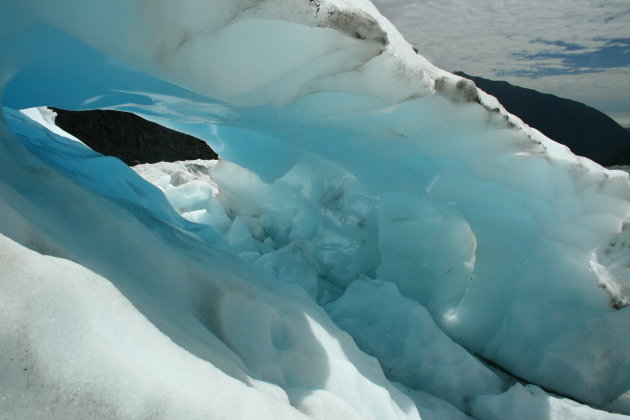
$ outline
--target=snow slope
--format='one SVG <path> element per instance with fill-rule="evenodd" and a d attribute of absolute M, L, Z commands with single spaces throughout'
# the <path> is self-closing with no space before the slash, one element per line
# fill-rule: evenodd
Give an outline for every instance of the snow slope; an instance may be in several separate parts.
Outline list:
<path fill-rule="evenodd" d="M 625 221 L 630 210 L 628 173 L 607 170 L 570 152 L 519 121 L 470 82 L 437 69 L 418 55 L 368 1 L 356 0 L 123 1 L 13 0 L 0 3 L 0 85 L 3 111 L 0 123 L 0 209 L 2 305 L 0 416 L 127 418 L 411 418 L 495 418 L 497 413 L 543 413 L 550 418 L 587 418 L 607 414 L 515 382 L 529 383 L 597 407 L 630 414 L 630 320 Z M 116 159 L 104 157 L 34 121 L 18 110 L 49 105 L 70 109 L 123 109 L 206 140 L 223 158 L 218 164 L 188 162 L 137 168 L 154 186 Z"/>

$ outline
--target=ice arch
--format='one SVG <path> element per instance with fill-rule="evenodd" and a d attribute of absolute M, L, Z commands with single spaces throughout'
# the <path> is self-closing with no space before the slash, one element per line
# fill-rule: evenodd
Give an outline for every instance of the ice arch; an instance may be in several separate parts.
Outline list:
<path fill-rule="evenodd" d="M 0 5 L 3 105 L 2 181 L 5 235 L 29 247 L 75 261 L 113 282 L 153 324 L 180 346 L 261 392 L 291 403 L 305 413 L 323 413 L 322 401 L 335 401 L 336 409 L 381 418 L 410 414 L 409 403 L 301 289 L 284 288 L 236 256 L 238 250 L 215 229 L 181 220 L 160 194 L 113 160 L 101 159 L 71 143 L 54 142 L 15 111 L 46 104 L 69 109 L 109 108 L 127 110 L 204 139 L 226 159 L 252 172 L 234 176 L 228 163 L 217 174 L 218 183 L 224 175 L 225 205 L 251 215 L 249 229 L 256 223 L 266 229 L 260 238 L 280 247 L 307 242 L 315 245 L 313 271 L 333 299 L 364 276 L 396 284 L 402 295 L 427 308 L 436 324 L 453 340 L 523 379 L 592 404 L 606 404 L 630 389 L 627 335 L 620 333 L 629 320 L 626 273 L 618 261 L 606 260 L 608 246 L 621 234 L 630 196 L 627 174 L 606 170 L 571 153 L 509 115 L 496 102 L 468 82 L 437 69 L 420 56 L 367 1 L 343 1 L 273 1 L 161 2 L 137 1 L 51 2 L 31 0 Z M 284 354 L 314 357 L 322 363 L 311 370 Z M 357 386 L 344 391 L 329 381 L 349 375 Z M 375 397 L 371 406 L 361 407 L 358 388 Z M 130 218 L 113 231 L 100 225 Z M 338 317 L 353 308 L 335 308 Z M 251 307 L 242 318 L 236 308 Z M 80 220 L 81 235 L 71 233 Z M 245 181 L 228 186 L 234 177 Z"/>

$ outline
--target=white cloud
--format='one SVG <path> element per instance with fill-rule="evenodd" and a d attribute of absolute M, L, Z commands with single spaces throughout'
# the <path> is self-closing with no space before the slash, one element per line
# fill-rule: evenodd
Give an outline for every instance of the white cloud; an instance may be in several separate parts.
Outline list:
<path fill-rule="evenodd" d="M 609 40 L 630 38 L 630 3 L 625 0 L 373 0 L 378 9 L 395 24 L 407 39 L 419 49 L 420 53 L 437 65 L 450 71 L 463 70 L 470 74 L 502 80 L 584 102 L 618 118 L 624 113 L 630 119 L 630 67 L 603 69 L 599 72 L 531 78 L 516 75 L 538 71 L 542 68 L 559 70 L 566 69 L 566 62 L 557 57 L 541 57 L 535 60 L 523 56 L 539 54 L 575 54 L 595 51 L 605 46 Z M 617 103 L 617 110 L 604 109 L 608 100 Z M 563 45 L 581 46 L 582 50 L 567 50 Z M 619 104 L 625 101 L 627 111 L 619 110 Z"/>

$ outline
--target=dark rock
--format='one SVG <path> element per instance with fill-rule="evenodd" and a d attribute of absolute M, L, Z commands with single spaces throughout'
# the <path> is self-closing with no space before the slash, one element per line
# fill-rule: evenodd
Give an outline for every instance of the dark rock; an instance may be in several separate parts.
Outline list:
<path fill-rule="evenodd" d="M 217 159 L 217 154 L 203 141 L 196 138 L 167 128 L 155 123 L 150 122 L 131 113 L 105 110 L 83 111 L 69 111 L 53 108 L 57 115 L 55 121 L 56 125 L 81 140 L 92 149 L 104 155 L 117 157 L 130 166 L 142 163 L 153 163 L 163 161 L 169 161 L 199 159 Z"/>
<path fill-rule="evenodd" d="M 624 149 L 619 152 L 612 158 L 608 164 L 608 166 L 619 165 L 627 166 L 630 165 L 630 147 Z"/>

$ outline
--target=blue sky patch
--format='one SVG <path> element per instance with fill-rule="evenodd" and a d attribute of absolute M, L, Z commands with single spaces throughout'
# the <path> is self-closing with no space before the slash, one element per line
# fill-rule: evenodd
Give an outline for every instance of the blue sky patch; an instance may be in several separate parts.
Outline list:
<path fill-rule="evenodd" d="M 560 41 L 553 41 L 538 39 L 535 40 L 531 41 L 531 43 L 538 44 L 553 45 L 562 47 L 567 51 L 576 51 L 585 49 L 586 48 L 577 44 Z"/>
<path fill-rule="evenodd" d="M 559 46 L 563 48 L 562 52 L 528 54 L 524 53 L 513 53 L 521 59 L 527 60 L 530 67 L 526 69 L 520 69 L 508 72 L 503 72 L 505 76 L 514 76 L 534 78 L 544 76 L 592 73 L 602 71 L 609 68 L 630 66 L 630 38 L 620 38 L 606 41 L 604 46 L 594 51 L 588 51 L 585 47 L 575 44 L 559 41 L 536 40 L 531 42 L 541 44 Z M 559 59 L 560 66 L 550 66 L 546 59 Z"/>

